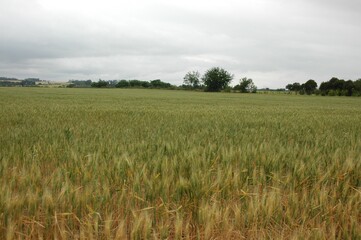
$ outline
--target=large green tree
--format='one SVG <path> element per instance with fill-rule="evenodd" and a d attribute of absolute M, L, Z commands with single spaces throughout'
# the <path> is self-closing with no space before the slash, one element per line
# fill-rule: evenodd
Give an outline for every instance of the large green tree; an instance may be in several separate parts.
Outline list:
<path fill-rule="evenodd" d="M 306 94 L 311 95 L 316 90 L 318 85 L 317 84 L 314 80 L 311 79 L 309 80 L 305 83 L 302 85 Z"/>
<path fill-rule="evenodd" d="M 233 75 L 222 68 L 216 67 L 210 68 L 212 69 L 207 70 L 203 77 L 202 76 L 202 81 L 206 87 L 206 91 L 216 92 L 220 91 L 224 89 L 229 85 L 233 78 Z"/>

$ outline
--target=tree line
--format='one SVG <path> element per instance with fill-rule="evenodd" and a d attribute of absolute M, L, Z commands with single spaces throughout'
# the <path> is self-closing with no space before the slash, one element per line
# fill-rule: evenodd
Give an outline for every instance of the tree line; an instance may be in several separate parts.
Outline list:
<path fill-rule="evenodd" d="M 72 87 L 81 88 L 91 87 L 96 88 L 148 88 L 171 89 L 179 89 L 217 92 L 221 91 L 228 92 L 255 93 L 257 92 L 257 88 L 252 79 L 246 77 L 239 79 L 239 83 L 232 87 L 230 84 L 234 78 L 234 75 L 222 68 L 218 67 L 209 68 L 202 76 L 198 71 L 191 71 L 187 72 L 183 79 L 183 84 L 179 86 L 176 86 L 158 79 L 148 81 L 138 80 L 103 80 L 99 79 L 96 83 L 91 80 L 69 80 L 67 87 L 72 88 Z M 327 81 L 321 83 L 319 87 L 316 81 L 312 79 L 309 80 L 304 83 L 295 82 L 291 84 L 287 84 L 285 88 L 290 92 L 294 92 L 301 95 L 305 94 L 310 95 L 312 94 L 326 96 L 361 96 L 361 79 L 355 80 L 345 80 L 334 77 Z M 15 78 L 0 77 L 0 86 L 36 86 L 36 83 L 43 82 L 38 78 L 28 78 L 23 80 L 19 80 Z M 285 89 L 280 89 L 284 91 Z"/>
<path fill-rule="evenodd" d="M 186 74 L 183 79 L 183 84 L 180 86 L 176 86 L 166 82 L 164 82 L 159 79 L 147 81 L 137 80 L 100 80 L 94 83 L 90 80 L 68 80 L 68 87 L 82 87 L 105 88 L 148 88 L 171 89 L 201 90 L 202 91 L 217 92 L 221 91 L 230 92 L 230 91 L 246 93 L 254 93 L 258 91 L 252 79 L 245 77 L 240 79 L 238 84 L 233 87 L 229 86 L 234 77 L 235 76 L 222 68 L 218 67 L 213 67 L 205 72 L 203 76 L 197 71 L 191 71 Z"/>
<path fill-rule="evenodd" d="M 252 79 L 245 77 L 240 79 L 238 84 L 233 87 L 230 87 L 230 84 L 235 76 L 224 69 L 219 67 L 214 67 L 209 69 L 205 72 L 203 76 L 197 71 L 191 71 L 186 74 L 183 79 L 183 84 L 181 87 L 185 89 L 198 89 L 211 92 L 215 92 L 224 91 L 228 92 L 232 91 L 246 93 L 257 93 L 257 88 L 254 83 Z"/>
<path fill-rule="evenodd" d="M 176 86 L 166 82 L 164 82 L 159 79 L 152 80 L 148 81 L 136 80 L 103 80 L 99 79 L 97 82 L 93 82 L 90 80 L 69 80 L 68 83 L 67 87 L 74 88 L 92 87 L 95 88 L 158 88 L 167 89 L 176 88 Z"/>
<path fill-rule="evenodd" d="M 29 87 L 36 86 L 37 83 L 41 83 L 42 81 L 38 78 L 27 78 L 23 80 L 20 80 L 16 78 L 6 77 L 0 77 L 0 86 L 3 87 L 17 87 L 15 86 Z"/>
<path fill-rule="evenodd" d="M 0 77 L 0 80 L 6 81 L 19 80 L 17 78 L 9 77 Z"/>
<path fill-rule="evenodd" d="M 328 81 L 320 83 L 319 89 L 315 81 L 311 79 L 306 82 L 302 84 L 297 82 L 290 84 L 286 85 L 286 89 L 301 95 L 305 94 L 309 95 L 313 94 L 325 96 L 361 96 L 361 79 L 355 80 L 356 81 L 350 80 L 345 80 L 334 77 Z"/>

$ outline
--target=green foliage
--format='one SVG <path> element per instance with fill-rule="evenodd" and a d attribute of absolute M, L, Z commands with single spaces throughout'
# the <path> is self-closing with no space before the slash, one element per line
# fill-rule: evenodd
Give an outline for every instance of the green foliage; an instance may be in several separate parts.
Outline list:
<path fill-rule="evenodd" d="M 134 80 L 130 80 L 129 83 L 130 87 L 136 87 L 140 88 L 141 87 L 146 88 L 150 87 L 150 83 L 148 81 Z"/>
<path fill-rule="evenodd" d="M 126 88 L 130 87 L 130 85 L 129 81 L 125 80 L 121 80 L 114 86 L 117 88 Z"/>
<path fill-rule="evenodd" d="M 286 89 L 288 89 L 290 91 L 295 91 L 296 93 L 300 91 L 302 88 L 300 83 L 296 82 L 292 84 L 288 84 L 286 87 Z"/>
<path fill-rule="evenodd" d="M 19 82 L 17 82 L 5 80 L 1 80 L 0 83 L 0 87 L 10 87 L 19 86 L 22 84 Z"/>
<path fill-rule="evenodd" d="M 309 95 L 316 93 L 317 87 L 317 82 L 311 79 L 306 82 L 302 84 L 295 82 L 296 83 L 286 85 L 286 89 L 290 90 L 288 91 L 293 91 L 302 95 L 306 94 Z M 317 94 L 320 94 L 318 91 Z"/>
<path fill-rule="evenodd" d="M 121 88 L 129 88 L 127 87 L 136 88 L 161 88 L 168 89 L 172 87 L 173 86 L 169 83 L 164 82 L 159 79 L 154 80 L 149 81 L 133 80 L 125 81 L 127 80 L 121 80 L 116 86 L 116 87 Z"/>
<path fill-rule="evenodd" d="M 11 77 L 0 77 L 0 81 L 8 81 L 19 80 L 17 78 Z"/>
<path fill-rule="evenodd" d="M 91 87 L 92 81 L 90 80 L 69 80 L 68 83 L 70 83 L 66 86 L 70 88 L 74 87 L 78 87 L 82 88 Z"/>
<path fill-rule="evenodd" d="M 91 83 L 91 87 L 98 88 L 104 88 L 108 86 L 109 84 L 108 82 L 100 79 L 98 80 L 100 81 Z"/>
<path fill-rule="evenodd" d="M 170 88 L 171 86 L 171 84 L 169 83 L 164 82 L 159 79 L 154 80 L 150 81 L 150 83 L 151 87 L 156 88 Z"/>
<path fill-rule="evenodd" d="M 206 91 L 213 92 L 218 92 L 226 88 L 232 80 L 234 76 L 222 68 L 216 67 L 215 67 L 206 71 L 206 72 L 202 78 L 202 81 L 206 87 Z"/>
<path fill-rule="evenodd" d="M 23 80 L 21 83 L 21 85 L 27 87 L 31 86 L 35 86 L 36 85 L 35 81 L 31 80 Z"/>
<path fill-rule="evenodd" d="M 321 83 L 320 88 L 321 93 L 324 97 L 325 95 L 332 96 L 356 96 L 361 95 L 361 87 L 360 80 L 353 81 L 351 80 L 346 81 L 342 79 L 339 79 L 335 77 L 334 77 L 329 80 L 329 81 Z"/>
<path fill-rule="evenodd" d="M 257 88 L 253 82 L 253 80 L 249 78 L 245 77 L 241 79 L 240 80 L 239 85 L 237 85 L 233 88 L 236 90 L 238 90 L 242 93 L 255 93 L 257 92 Z"/>
<path fill-rule="evenodd" d="M 159 79 L 155 79 L 157 80 L 146 81 L 138 80 L 121 80 L 119 81 L 115 80 L 111 80 L 103 81 L 105 80 L 100 80 L 91 84 L 92 87 L 101 88 L 103 87 L 114 88 L 157 88 L 170 89 L 174 87 L 169 83 L 164 82 Z"/>
<path fill-rule="evenodd" d="M 306 82 L 307 83 L 302 84 L 302 88 L 303 88 L 306 94 L 310 95 L 314 93 L 314 92 L 317 88 L 317 83 L 313 80 L 311 79 Z"/>
<path fill-rule="evenodd" d="M 332 89 L 328 91 L 328 96 L 336 96 L 337 95 L 337 91 L 336 90 L 332 90 Z"/>
<path fill-rule="evenodd" d="M 321 83 L 319 89 L 317 89 L 317 83 L 312 79 L 301 85 L 299 83 L 295 83 L 286 85 L 286 90 L 298 92 L 302 95 L 306 94 L 310 95 L 313 94 L 325 96 L 357 96 L 361 95 L 361 79 L 355 81 L 349 80 L 345 81 L 345 80 L 334 77 L 329 80 L 329 81 Z"/>
<path fill-rule="evenodd" d="M 151 83 L 147 81 L 141 81 L 140 84 L 141 87 L 144 88 L 150 88 L 151 87 Z"/>
<path fill-rule="evenodd" d="M 183 79 L 184 79 L 184 85 L 187 86 L 194 88 L 199 88 L 200 86 L 200 73 L 197 71 L 190 71 L 185 75 Z"/>
<path fill-rule="evenodd" d="M 224 87 L 226 88 L 222 91 L 224 92 L 231 93 L 232 92 L 232 88 L 230 86 L 226 86 L 228 87 Z"/>

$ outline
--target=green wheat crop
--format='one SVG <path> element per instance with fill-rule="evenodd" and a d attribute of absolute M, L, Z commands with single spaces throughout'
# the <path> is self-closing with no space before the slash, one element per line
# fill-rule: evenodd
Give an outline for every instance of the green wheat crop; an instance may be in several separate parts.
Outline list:
<path fill-rule="evenodd" d="M 216 93 L 150 90 L 89 89 L 0 88 L 0 239 L 361 239 L 361 102 L 359 98 Z"/>

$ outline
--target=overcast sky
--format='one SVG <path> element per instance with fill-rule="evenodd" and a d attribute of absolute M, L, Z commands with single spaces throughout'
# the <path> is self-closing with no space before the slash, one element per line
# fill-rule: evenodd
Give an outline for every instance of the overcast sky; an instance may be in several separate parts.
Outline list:
<path fill-rule="evenodd" d="M 355 80 L 361 77 L 361 0 L 355 0 L 209 0 L 33 0 L 0 0 L 0 76 L 23 78 L 36 77 L 49 80 L 66 81 L 70 79 L 140 79 L 145 80 L 158 79 L 175 84 L 181 84 L 184 76 L 188 71 L 197 70 L 202 73 L 211 67 L 220 66 L 234 74 L 233 85 L 238 83 L 239 79 L 246 76 L 253 79 L 258 87 L 280 88 L 291 82 L 303 82 L 314 78 L 318 83 L 328 80 L 334 76 L 341 78 Z"/>

